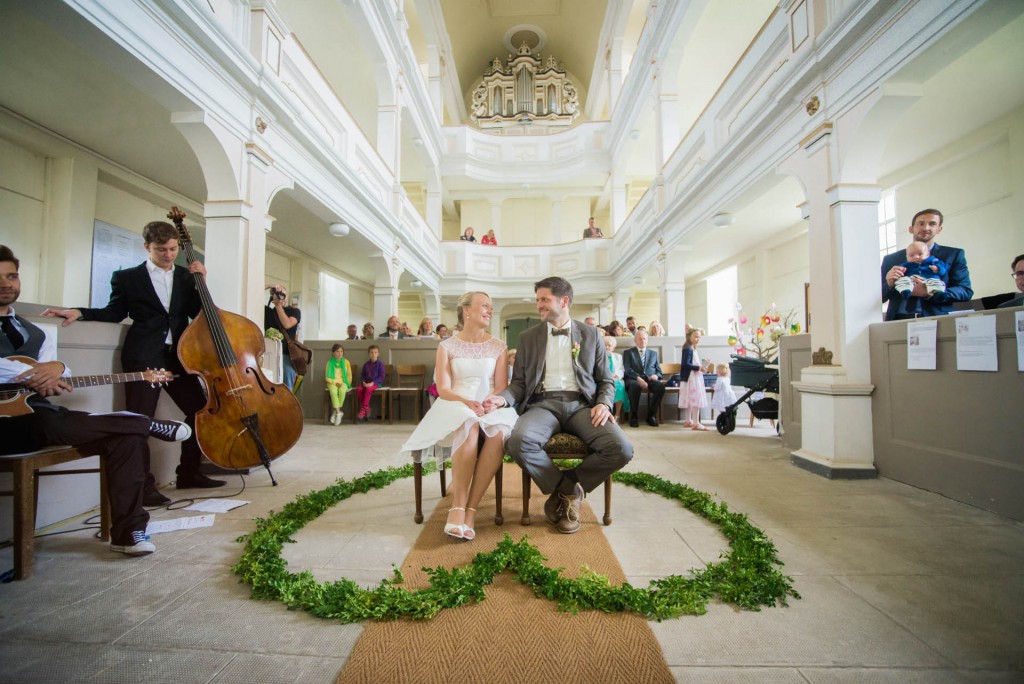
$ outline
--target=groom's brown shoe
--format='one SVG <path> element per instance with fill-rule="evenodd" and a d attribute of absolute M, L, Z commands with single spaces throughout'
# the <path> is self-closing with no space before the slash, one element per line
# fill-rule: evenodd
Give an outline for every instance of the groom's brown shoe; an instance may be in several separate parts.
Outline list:
<path fill-rule="evenodd" d="M 562 503 L 563 516 L 557 524 L 558 531 L 565 534 L 571 534 L 577 532 L 580 528 L 581 524 L 580 519 L 580 510 L 584 499 L 585 493 L 581 485 L 577 483 L 574 488 L 573 495 L 560 495 Z"/>
<path fill-rule="evenodd" d="M 563 516 L 561 495 L 556 489 L 544 504 L 544 512 L 547 519 L 552 525 L 557 525 Z"/>

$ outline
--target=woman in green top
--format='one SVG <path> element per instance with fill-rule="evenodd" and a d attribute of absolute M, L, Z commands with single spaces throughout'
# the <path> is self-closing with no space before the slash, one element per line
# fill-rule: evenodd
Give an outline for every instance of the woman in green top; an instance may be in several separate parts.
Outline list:
<path fill-rule="evenodd" d="M 352 384 L 352 371 L 350 363 L 344 356 L 344 347 L 340 344 L 334 344 L 332 348 L 332 358 L 328 360 L 325 376 L 326 384 L 330 395 L 333 411 L 330 422 L 334 425 L 340 425 L 343 415 L 342 409 L 346 395 Z"/>

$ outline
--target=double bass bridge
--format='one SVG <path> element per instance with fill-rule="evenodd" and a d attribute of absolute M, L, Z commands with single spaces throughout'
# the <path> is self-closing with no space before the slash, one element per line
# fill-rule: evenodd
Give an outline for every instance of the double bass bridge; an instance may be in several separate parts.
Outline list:
<path fill-rule="evenodd" d="M 230 395 L 237 395 L 244 391 L 250 390 L 252 386 L 248 385 L 241 385 L 228 390 L 223 394 Z"/>

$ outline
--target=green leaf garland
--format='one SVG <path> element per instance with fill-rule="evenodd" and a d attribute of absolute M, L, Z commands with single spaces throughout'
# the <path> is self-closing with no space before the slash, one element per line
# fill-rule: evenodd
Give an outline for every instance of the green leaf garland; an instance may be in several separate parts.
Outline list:
<path fill-rule="evenodd" d="M 429 619 L 442 610 L 482 601 L 496 574 L 509 570 L 538 596 L 556 601 L 560 609 L 574 613 L 580 610 L 633 611 L 656 620 L 706 613 L 708 601 L 713 598 L 755 611 L 764 606 L 787 605 L 787 597 L 799 598 L 790 577 L 784 575 L 773 543 L 742 514 L 729 511 L 727 503 L 714 501 L 710 495 L 642 472 L 617 472 L 614 480 L 677 501 L 685 508 L 717 525 L 731 545 L 718 562 L 710 563 L 686 577 L 675 575 L 652 581 L 647 589 L 625 583 L 615 587 L 607 578 L 584 567 L 578 578 L 563 577 L 562 569 L 545 566 L 545 558 L 526 536 L 516 543 L 507 533 L 492 552 L 478 554 L 468 565 L 452 568 L 423 568 L 429 577 L 429 587 L 413 591 L 400 586 L 405 581 L 398 567 L 393 566 L 393 578 L 383 580 L 376 589 L 363 589 L 349 579 L 319 583 L 308 570 L 291 574 L 281 554 L 284 543 L 294 543 L 292 535 L 333 506 L 357 493 L 384 488 L 394 481 L 414 475 L 413 464 L 368 473 L 352 481 L 340 479 L 327 488 L 297 497 L 278 513 L 271 512 L 269 518 L 255 518 L 256 530 L 237 539 L 247 543 L 241 559 L 231 570 L 252 587 L 252 598 L 283 601 L 289 608 L 348 623 L 366 620 Z"/>

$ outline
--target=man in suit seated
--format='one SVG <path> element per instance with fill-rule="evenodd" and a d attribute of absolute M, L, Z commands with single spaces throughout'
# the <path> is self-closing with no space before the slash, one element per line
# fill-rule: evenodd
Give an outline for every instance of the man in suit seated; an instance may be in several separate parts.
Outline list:
<path fill-rule="evenodd" d="M 930 208 L 915 213 L 909 230 L 913 241 L 926 243 L 932 256 L 946 263 L 948 267 L 948 281 L 944 292 L 937 291 L 929 292 L 924 279 L 917 278 L 908 298 L 901 297 L 895 288 L 897 280 L 903 276 L 905 269 L 900 265 L 907 261 L 905 248 L 884 257 L 881 267 L 881 290 L 883 303 L 888 302 L 884 320 L 898 320 L 946 314 L 952 311 L 953 302 L 969 301 L 973 295 L 966 258 L 963 249 L 938 245 L 935 240 L 943 228 L 943 215 L 939 210 Z"/>
<path fill-rule="evenodd" d="M 1024 253 L 1014 258 L 1011 264 L 1011 274 L 1015 281 L 1015 284 L 1018 290 L 1022 294 L 999 305 L 998 308 L 1009 308 L 1013 307 L 1024 306 Z"/>
<path fill-rule="evenodd" d="M 636 346 L 625 351 L 623 355 L 624 375 L 626 390 L 631 406 L 630 427 L 638 427 L 639 408 L 641 392 L 647 391 L 649 395 L 647 423 L 653 427 L 658 427 L 657 410 L 666 391 L 657 351 L 647 348 L 648 334 L 645 330 L 638 330 L 634 336 Z"/>

